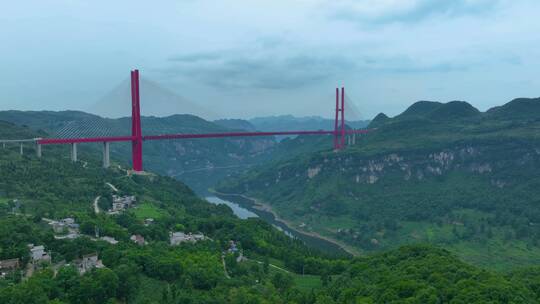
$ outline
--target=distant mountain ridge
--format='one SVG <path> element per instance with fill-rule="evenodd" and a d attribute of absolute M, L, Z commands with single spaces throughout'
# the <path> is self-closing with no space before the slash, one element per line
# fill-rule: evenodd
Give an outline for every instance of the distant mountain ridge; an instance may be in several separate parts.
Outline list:
<path fill-rule="evenodd" d="M 463 101 L 451 101 L 447 103 L 434 102 L 430 101 L 418 101 L 405 110 L 403 113 L 395 117 L 395 120 L 409 119 L 414 118 L 424 118 L 438 120 L 442 119 L 446 120 L 450 119 L 463 119 L 480 116 L 481 112 L 468 103 Z"/>
<path fill-rule="evenodd" d="M 214 120 L 214 123 L 223 127 L 234 130 L 255 131 L 256 131 L 256 127 L 248 121 L 247 120 L 237 119 L 220 119 L 218 120 Z"/>
<path fill-rule="evenodd" d="M 335 121 L 333 119 L 329 119 L 318 116 L 297 117 L 290 115 L 283 115 L 277 116 L 258 117 L 247 120 L 258 129 L 256 130 L 265 131 L 307 130 L 333 130 Z M 366 127 L 369 122 L 367 119 L 362 121 L 347 121 L 347 123 L 350 127 L 358 129 Z"/>
<path fill-rule="evenodd" d="M 504 119 L 538 119 L 540 116 L 540 97 L 538 98 L 517 98 L 502 106 L 489 109 L 486 113 L 487 114 L 492 117 L 496 117 Z"/>
<path fill-rule="evenodd" d="M 0 139 L 4 139 L 8 140 L 15 139 L 29 139 L 34 138 L 46 135 L 43 133 L 39 133 L 30 129 L 31 128 L 19 126 L 10 122 L 0 120 Z"/>
<path fill-rule="evenodd" d="M 55 130 L 73 121 L 79 121 L 99 118 L 99 116 L 80 111 L 73 111 L 69 110 L 63 111 L 29 111 L 9 110 L 7 111 L 0 111 L 0 120 L 6 121 L 23 126 L 28 126 L 35 130 Z"/>
<path fill-rule="evenodd" d="M 489 109 L 485 112 L 481 112 L 470 104 L 464 101 L 451 101 L 447 103 L 443 103 L 434 101 L 419 101 L 414 103 L 410 106 L 402 113 L 392 118 L 389 117 L 383 113 L 379 113 L 370 123 L 369 127 L 373 128 L 388 123 L 392 123 L 407 120 L 424 119 L 433 120 L 480 119 L 484 120 L 497 119 L 501 120 L 524 119 L 535 119 L 540 117 L 540 97 L 538 98 L 517 98 L 501 106 L 497 106 Z"/>

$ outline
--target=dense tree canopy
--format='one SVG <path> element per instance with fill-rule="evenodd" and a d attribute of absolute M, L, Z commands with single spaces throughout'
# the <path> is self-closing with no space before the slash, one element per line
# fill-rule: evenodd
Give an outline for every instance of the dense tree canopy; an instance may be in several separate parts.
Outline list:
<path fill-rule="evenodd" d="M 174 179 L 153 175 L 128 175 L 126 171 L 116 168 L 105 170 L 95 161 L 74 164 L 53 155 L 38 160 L 32 156 L 20 156 L 15 149 L 6 149 L 0 156 L 0 259 L 20 258 L 21 268 L 0 279 L 0 303 L 12 304 L 27 303 L 300 303 L 308 304 L 323 303 L 538 303 L 540 274 L 536 268 L 519 270 L 506 274 L 495 273 L 466 264 L 447 251 L 427 246 L 412 246 L 376 255 L 350 259 L 327 256 L 305 246 L 301 241 L 291 238 L 260 219 L 239 220 L 225 205 L 213 205 L 199 198 L 188 188 Z M 138 207 L 117 215 L 95 214 L 92 204 L 96 196 L 111 197 L 114 190 L 105 183 L 111 183 L 124 195 L 136 195 Z M 80 226 L 81 236 L 75 239 L 57 239 L 46 220 L 68 217 L 73 217 Z M 52 262 L 36 268 L 30 277 L 27 270 L 31 268 L 28 244 L 43 245 L 52 256 Z M 201 232 L 208 238 L 200 242 L 169 246 L 170 231 Z M 105 267 L 91 269 L 81 275 L 75 266 L 78 259 L 96 252 Z M 140 246 L 128 239 L 134 234 L 142 235 L 149 244 Z M 114 245 L 96 238 L 96 232 L 120 241 Z M 236 242 L 242 254 L 228 252 L 231 239 Z M 150 214 L 154 222 L 146 226 L 144 221 Z"/>

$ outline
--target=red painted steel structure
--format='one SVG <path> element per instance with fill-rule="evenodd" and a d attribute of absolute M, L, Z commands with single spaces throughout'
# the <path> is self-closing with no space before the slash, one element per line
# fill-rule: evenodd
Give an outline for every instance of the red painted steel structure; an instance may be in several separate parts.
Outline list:
<path fill-rule="evenodd" d="M 345 110 L 344 106 L 345 102 L 344 103 L 345 95 L 345 91 L 344 87 L 342 87 L 341 92 L 342 93 L 341 96 L 341 143 L 339 149 L 341 149 L 345 148 Z"/>
<path fill-rule="evenodd" d="M 341 89 L 341 99 L 340 96 L 340 92 L 339 88 L 336 88 L 336 102 L 335 121 L 335 125 L 333 135 L 334 133 L 334 150 L 340 150 L 345 148 L 345 138 L 347 133 L 345 126 L 345 110 L 344 106 L 345 102 L 345 91 L 343 86 Z M 349 132 L 356 133 L 366 133 L 363 131 L 357 132 L 353 130 Z"/>
<path fill-rule="evenodd" d="M 132 116 L 132 153 L 133 171 L 143 171 L 142 162 L 142 133 L 140 111 L 140 100 L 139 77 L 139 71 L 134 69 L 131 74 Z"/>
<path fill-rule="evenodd" d="M 37 140 L 37 143 L 42 145 L 55 144 L 89 143 L 98 142 L 132 142 L 132 158 L 134 171 L 143 171 L 142 152 L 142 147 L 143 141 L 150 140 L 183 139 L 211 138 L 234 137 L 272 136 L 279 135 L 334 135 L 334 149 L 339 150 L 345 148 L 345 136 L 348 134 L 364 134 L 369 133 L 369 129 L 359 130 L 345 130 L 345 117 L 344 108 L 345 90 L 341 87 L 341 103 L 339 88 L 336 88 L 336 102 L 335 127 L 333 131 L 327 131 L 323 130 L 315 131 L 291 131 L 269 132 L 239 132 L 217 133 L 195 134 L 170 134 L 142 136 L 140 109 L 140 100 L 139 71 L 135 70 L 131 72 L 132 117 L 132 136 L 103 137 L 83 138 L 67 138 L 63 139 L 47 138 Z"/>
<path fill-rule="evenodd" d="M 338 127 L 339 109 L 339 88 L 336 88 L 336 99 L 335 116 L 334 135 L 334 149 L 339 149 L 338 134 Z"/>

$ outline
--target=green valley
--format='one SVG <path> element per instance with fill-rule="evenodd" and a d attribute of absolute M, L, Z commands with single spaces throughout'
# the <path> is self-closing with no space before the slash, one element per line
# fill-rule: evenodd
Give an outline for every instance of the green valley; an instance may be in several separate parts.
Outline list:
<path fill-rule="evenodd" d="M 218 188 L 220 192 L 245 194 L 269 204 L 279 216 L 292 223 L 295 228 L 329 237 L 355 247 L 365 253 L 391 249 L 405 244 L 430 243 L 449 249 L 467 261 L 486 267 L 499 270 L 522 266 L 534 265 L 540 262 L 540 214 L 538 210 L 540 155 L 539 129 L 540 99 L 517 99 L 483 113 L 464 102 L 439 103 L 435 102 L 417 102 L 401 114 L 391 119 L 380 113 L 371 123 L 372 132 L 345 150 L 337 153 L 330 150 L 304 154 L 259 167 L 237 178 L 223 181 Z"/>
<path fill-rule="evenodd" d="M 0 21 L 0 304 L 540 304 L 540 79 L 539 0 L 405 0 L 135 1 L 2 1 Z"/>
<path fill-rule="evenodd" d="M 226 205 L 214 205 L 196 197 L 190 189 L 174 179 L 153 174 L 133 175 L 120 167 L 102 169 L 98 161 L 88 154 L 88 163 L 73 163 L 61 156 L 65 152 L 62 147 L 55 147 L 40 160 L 31 153 L 20 156 L 17 147 L 7 146 L 0 156 L 0 232 L 0 303 L 294 303 L 316 304 L 329 303 L 441 303 L 484 303 L 487 298 L 496 303 L 536 303 L 540 301 L 536 283 L 540 278 L 540 272 L 534 268 L 502 273 L 486 270 L 464 263 L 448 251 L 424 245 L 409 246 L 379 254 L 355 258 L 332 257 L 308 248 L 301 241 L 290 238 L 262 220 L 253 218 L 240 221 Z M 34 131 L 3 123 L 0 133 L 35 136 Z M 131 201 L 130 196 L 136 202 L 118 212 L 106 211 L 121 201 Z"/>

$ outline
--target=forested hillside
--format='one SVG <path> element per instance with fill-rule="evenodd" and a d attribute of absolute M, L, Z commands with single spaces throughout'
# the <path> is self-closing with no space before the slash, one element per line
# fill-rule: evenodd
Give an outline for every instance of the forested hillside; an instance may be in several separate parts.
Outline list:
<path fill-rule="evenodd" d="M 538 99 L 518 99 L 483 113 L 464 102 L 418 102 L 393 119 L 381 113 L 371 123 L 372 132 L 358 140 L 355 145 L 337 153 L 330 150 L 314 153 L 310 153 L 255 169 L 237 179 L 224 181 L 219 188 L 222 192 L 247 194 L 270 204 L 278 214 L 301 229 L 336 239 L 366 252 L 386 250 L 405 244 L 427 242 L 446 247 L 468 261 L 484 266 L 499 269 L 538 264 L 540 260 L 540 215 L 539 211 L 540 179 L 537 173 L 540 168 L 540 116 Z"/>
<path fill-rule="evenodd" d="M 313 280 L 324 271 L 335 274 L 344 269 L 344 261 L 324 258 L 258 219 L 238 220 L 225 205 L 216 206 L 200 199 L 187 187 L 171 178 L 154 175 L 127 175 L 124 169 L 101 170 L 97 161 L 88 163 L 72 163 L 50 153 L 38 160 L 32 152 L 20 157 L 18 147 L 7 145 L 0 156 L 0 260 L 17 258 L 22 261 L 21 271 L 0 281 L 0 303 L 45 303 L 47 298 L 72 303 L 104 303 L 110 298 L 137 303 L 183 303 L 190 300 L 194 303 L 223 302 L 236 303 L 236 298 L 249 297 L 263 299 L 263 291 L 253 290 L 255 282 L 277 302 L 282 301 L 298 276 L 293 274 L 302 270 Z M 44 245 L 52 257 L 51 266 L 33 274 L 29 280 L 15 285 L 28 270 L 23 271 L 30 262 L 28 244 Z M 47 221 L 62 219 L 72 217 L 80 227 L 80 237 L 73 239 L 57 239 Z M 69 264 L 77 259 L 96 252 L 107 268 L 94 270 L 80 277 Z M 138 206 L 120 214 L 106 214 L 113 194 L 136 196 Z M 168 245 L 171 231 L 201 233 L 206 237 L 205 241 L 173 247 Z M 226 254 L 232 240 L 247 258 L 244 263 L 237 263 L 235 256 Z M 143 236 L 148 245 L 138 246 L 129 239 L 134 234 Z M 98 232 L 119 242 L 113 245 L 95 237 Z M 270 263 L 289 269 L 281 271 L 268 270 Z M 93 202 L 97 198 L 101 212 L 97 213 Z M 155 221 L 150 225 L 144 225 L 144 220 L 151 217 Z M 277 292 L 272 279 L 277 287 L 285 284 L 283 292 Z M 21 133 L 32 136 L 36 134 L 22 128 Z M 18 128 L 8 125 L 10 133 Z"/>
<path fill-rule="evenodd" d="M 533 303 L 538 302 L 538 267 L 509 273 L 505 275 L 499 275 L 467 265 L 445 250 L 428 247 L 420 245 L 414 245 L 365 258 L 355 259 L 341 276 L 328 285 L 327 291 L 330 296 L 325 296 L 328 302 L 320 303 L 426 303 L 430 304 L 445 303 Z"/>
<path fill-rule="evenodd" d="M 102 169 L 91 154 L 86 156 L 91 161 L 74 163 L 50 153 L 38 160 L 34 154 L 19 155 L 17 147 L 8 145 L 0 155 L 0 261 L 19 259 L 19 268 L 5 271 L 0 279 L 0 303 L 262 303 L 303 303 L 307 304 L 342 303 L 539 303 L 538 283 L 540 272 L 533 267 L 503 274 L 479 269 L 464 263 L 447 251 L 426 246 L 411 246 L 381 254 L 351 259 L 329 257 L 313 251 L 259 219 L 239 220 L 225 205 L 213 205 L 196 197 L 190 189 L 174 179 L 151 174 L 132 175 L 120 168 Z M 136 197 L 136 206 L 118 213 L 108 213 L 113 195 Z M 51 225 L 70 217 L 77 225 L 76 238 L 65 237 Z M 203 239 L 170 246 L 170 231 L 204 235 Z M 32 137 L 37 133 L 8 124 L 0 124 L 0 134 L 15 132 Z M 44 246 L 49 258 L 37 262 L 41 255 L 30 254 L 29 244 Z M 80 262 L 90 256 L 100 259 L 98 263 Z M 131 238 L 135 235 L 142 237 L 144 241 L 137 243 Z"/>

